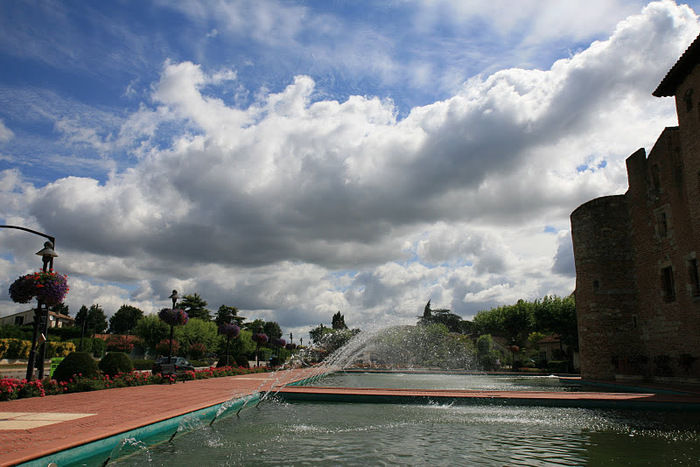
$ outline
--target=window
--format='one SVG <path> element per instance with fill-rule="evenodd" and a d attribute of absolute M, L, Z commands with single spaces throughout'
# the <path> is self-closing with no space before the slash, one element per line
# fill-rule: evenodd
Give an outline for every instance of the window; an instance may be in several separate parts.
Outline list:
<path fill-rule="evenodd" d="M 700 296 L 700 273 L 698 269 L 698 260 L 694 258 L 689 261 L 688 264 L 689 279 L 693 296 Z"/>
<path fill-rule="evenodd" d="M 15 325 L 16 325 L 20 326 L 24 324 L 24 317 L 22 316 L 16 316 L 15 319 Z"/>
<path fill-rule="evenodd" d="M 596 279 L 593 283 L 593 286 L 594 292 L 599 292 L 600 290 L 600 282 L 597 280 Z"/>
<path fill-rule="evenodd" d="M 668 225 L 667 216 L 665 212 L 659 212 L 657 215 L 657 229 L 659 237 L 666 237 L 668 232 Z"/>
<path fill-rule="evenodd" d="M 662 269 L 662 284 L 664 296 L 664 300 L 668 302 L 675 300 L 675 290 L 672 267 L 667 267 Z"/>
<path fill-rule="evenodd" d="M 693 89 L 687 89 L 685 93 L 683 98 L 686 106 L 686 111 L 691 111 L 693 107 L 692 94 L 693 96 Z"/>

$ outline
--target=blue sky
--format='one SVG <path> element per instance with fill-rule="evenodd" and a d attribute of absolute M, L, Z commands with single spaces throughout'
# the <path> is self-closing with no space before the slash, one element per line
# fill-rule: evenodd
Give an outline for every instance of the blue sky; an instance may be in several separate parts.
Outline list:
<path fill-rule="evenodd" d="M 341 310 L 352 327 L 377 322 L 413 322 L 427 301 L 468 318 L 480 309 L 574 291 L 574 276 L 568 215 L 588 199 L 626 191 L 625 158 L 640 147 L 650 148 L 663 127 L 676 124 L 673 101 L 650 96 L 660 79 L 700 31 L 696 2 L 606 0 L 543 2 L 532 1 L 278 2 L 124 2 L 0 2 L 0 222 L 41 230 L 57 237 L 57 269 L 71 276 L 70 309 L 98 302 L 110 316 L 125 302 L 151 313 L 168 304 L 169 291 L 199 292 L 215 311 L 221 303 L 240 307 L 245 317 L 275 320 L 297 336 Z M 8 300 L 7 286 L 18 276 L 34 269 L 41 240 L 16 231 L 0 230 L 0 316 L 24 309 Z"/>

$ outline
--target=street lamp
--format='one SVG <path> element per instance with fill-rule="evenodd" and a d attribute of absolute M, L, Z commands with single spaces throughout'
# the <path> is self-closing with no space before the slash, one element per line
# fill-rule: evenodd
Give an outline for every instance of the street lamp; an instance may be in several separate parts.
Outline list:
<path fill-rule="evenodd" d="M 172 356 L 172 346 L 174 331 L 174 327 L 171 323 L 170 336 L 169 347 L 168 360 L 168 364 L 172 363 L 171 362 Z M 172 302 L 172 309 L 175 310 L 176 304 L 178 299 L 180 298 L 178 294 L 177 290 L 173 290 L 171 295 L 169 297 Z"/>
<path fill-rule="evenodd" d="M 48 305 L 45 305 L 45 313 L 41 313 L 42 302 L 38 298 L 38 305 L 39 315 L 38 320 L 39 326 L 35 327 L 35 343 L 38 332 L 37 329 L 41 326 L 41 341 L 39 349 L 39 356 L 37 364 L 38 376 L 40 380 L 44 378 L 44 365 L 46 354 L 47 341 L 49 322 L 49 309 Z M 45 272 L 49 269 L 53 269 L 53 259 L 59 255 L 54 251 L 52 242 L 48 241 L 44 243 L 44 248 L 35 254 L 42 257 L 43 271 Z"/>
<path fill-rule="evenodd" d="M 46 313 L 44 314 L 42 309 L 43 305 L 42 301 L 38 299 L 38 306 L 35 312 L 33 339 L 27 366 L 26 378 L 29 382 L 33 377 L 34 367 L 36 363 L 37 342 L 40 326 L 41 324 L 42 334 L 46 339 L 48 320 L 48 306 L 46 306 Z M 0 225 L 0 228 L 16 229 L 28 232 L 45 238 L 50 240 L 44 243 L 44 248 L 35 254 L 42 256 L 43 268 L 44 272 L 48 268 L 53 269 L 53 258 L 58 256 L 54 250 L 56 241 L 54 237 L 38 231 L 24 227 L 11 225 Z M 39 378 L 42 379 L 44 375 L 44 361 L 46 345 L 42 341 L 42 350 L 40 354 L 41 358 L 37 366 Z"/>

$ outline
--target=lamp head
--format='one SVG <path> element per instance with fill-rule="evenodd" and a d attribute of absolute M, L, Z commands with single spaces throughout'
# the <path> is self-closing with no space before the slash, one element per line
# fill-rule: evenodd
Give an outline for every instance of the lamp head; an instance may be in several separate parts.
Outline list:
<path fill-rule="evenodd" d="M 53 243 L 47 240 L 44 244 L 44 248 L 35 254 L 41 256 L 47 261 L 51 258 L 59 257 L 58 256 L 58 255 L 53 249 Z"/>

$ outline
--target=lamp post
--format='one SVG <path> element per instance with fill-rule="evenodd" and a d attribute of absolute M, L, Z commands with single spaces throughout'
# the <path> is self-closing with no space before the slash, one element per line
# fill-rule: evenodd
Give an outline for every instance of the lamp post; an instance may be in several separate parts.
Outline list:
<path fill-rule="evenodd" d="M 41 360 L 37 363 L 36 359 L 37 347 L 37 341 L 39 333 L 39 329 L 41 329 L 43 338 L 46 339 L 48 320 L 48 306 L 46 306 L 46 312 L 44 313 L 42 301 L 38 299 L 37 308 L 35 311 L 33 339 L 27 366 L 26 377 L 28 381 L 32 380 L 35 365 L 37 365 L 39 378 L 42 379 L 44 375 L 45 342 L 42 342 L 42 349 L 40 353 Z M 49 235 L 35 230 L 24 227 L 11 225 L 0 225 L 0 228 L 5 228 L 25 231 L 45 238 L 50 240 L 44 243 L 44 248 L 35 254 L 42 256 L 43 270 L 53 269 L 53 258 L 59 256 L 54 252 L 55 242 L 55 237 Z"/>
<path fill-rule="evenodd" d="M 47 341 L 49 322 L 49 306 L 44 303 L 45 313 L 41 313 L 42 301 L 38 299 L 38 303 L 39 316 L 38 321 L 39 326 L 35 327 L 35 337 L 34 342 L 36 342 L 37 330 L 39 327 L 41 330 L 41 341 L 39 348 L 39 357 L 36 365 L 38 372 L 38 379 L 44 379 L 44 366 L 46 354 Z M 53 258 L 58 257 L 53 248 L 53 243 L 49 241 L 44 243 L 44 248 L 35 254 L 42 256 L 43 270 L 45 272 L 49 269 L 53 269 Z"/>
<path fill-rule="evenodd" d="M 168 358 L 168 364 L 172 363 L 171 362 L 172 356 L 172 346 L 174 331 L 174 325 L 171 324 L 170 329 L 169 353 Z M 171 295 L 169 297 L 172 302 L 172 309 L 175 310 L 176 304 L 178 299 L 180 298 L 177 292 L 177 290 L 173 290 Z"/>

